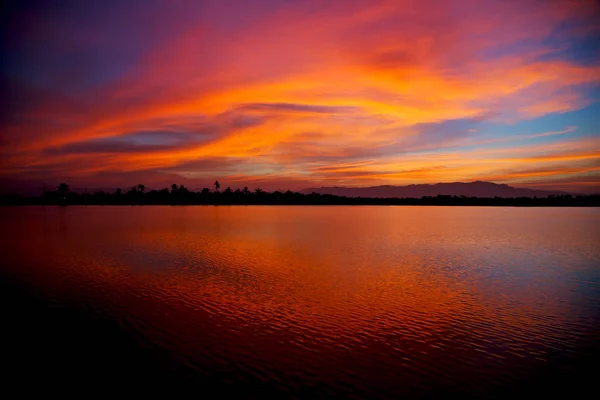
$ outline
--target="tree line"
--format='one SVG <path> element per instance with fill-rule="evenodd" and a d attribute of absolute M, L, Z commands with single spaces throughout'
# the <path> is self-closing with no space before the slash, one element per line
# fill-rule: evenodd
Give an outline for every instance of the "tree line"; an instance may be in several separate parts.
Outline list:
<path fill-rule="evenodd" d="M 183 185 L 173 184 L 168 188 L 147 191 L 145 185 L 138 184 L 125 191 L 119 188 L 113 192 L 97 191 L 90 193 L 78 193 L 70 189 L 70 185 L 62 183 L 54 190 L 44 191 L 41 196 L 27 197 L 15 195 L 4 195 L 0 197 L 0 204 L 7 205 L 254 205 L 422 205 L 467 206 L 571 206 L 596 207 L 600 206 L 600 195 L 587 195 L 583 196 L 561 195 L 545 197 L 489 198 L 444 195 L 432 196 L 424 196 L 420 198 L 377 198 L 349 197 L 315 193 L 305 194 L 289 190 L 284 192 L 280 191 L 267 192 L 259 188 L 251 191 L 246 187 L 233 189 L 229 187 L 221 191 L 221 184 L 215 180 L 213 189 L 205 188 L 197 192 L 190 190 Z"/>

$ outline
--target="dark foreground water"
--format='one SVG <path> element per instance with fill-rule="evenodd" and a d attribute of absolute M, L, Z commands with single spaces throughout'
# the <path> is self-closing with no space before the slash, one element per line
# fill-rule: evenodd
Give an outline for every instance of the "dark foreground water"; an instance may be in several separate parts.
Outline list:
<path fill-rule="evenodd" d="M 3 387 L 86 396 L 102 389 L 147 392 L 165 389 L 173 393 L 182 390 L 201 398 L 278 396 L 295 397 L 419 398 L 452 392 L 477 397 L 504 397 L 509 394 L 574 394 L 593 387 L 600 343 L 600 209 L 433 207 L 197 207 L 26 207 L 1 209 L 3 238 L 0 244 Z"/>

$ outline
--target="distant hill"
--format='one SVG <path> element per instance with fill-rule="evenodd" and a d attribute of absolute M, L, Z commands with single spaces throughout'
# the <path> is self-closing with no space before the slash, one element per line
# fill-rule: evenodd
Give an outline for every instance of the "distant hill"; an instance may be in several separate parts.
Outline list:
<path fill-rule="evenodd" d="M 315 192 L 322 194 L 330 194 L 339 196 L 356 197 L 405 198 L 419 198 L 426 196 L 449 195 L 488 198 L 499 197 L 503 198 L 526 197 L 547 197 L 550 195 L 565 195 L 570 193 L 558 191 L 552 191 L 517 188 L 504 184 L 498 184 L 490 182 L 477 181 L 468 183 L 462 182 L 427 184 L 416 184 L 404 186 L 394 186 L 388 185 L 369 187 L 332 187 L 308 188 L 301 191 L 301 193 L 308 194 Z"/>

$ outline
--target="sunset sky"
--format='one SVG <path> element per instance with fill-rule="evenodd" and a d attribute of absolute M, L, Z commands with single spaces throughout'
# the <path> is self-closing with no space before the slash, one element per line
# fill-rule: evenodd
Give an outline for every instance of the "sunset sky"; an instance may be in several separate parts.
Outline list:
<path fill-rule="evenodd" d="M 156 190 L 176 182 L 197 190 L 219 179 L 223 186 L 294 190 L 318 186 L 365 186 L 483 180 L 523 187 L 600 193 L 600 28 L 600 3 L 593 0 L 538 1 L 426 0 L 251 0 L 177 1 L 133 0 L 129 1 L 9 1 L 1 7 L 0 179 L 4 188 L 32 188 L 66 182 L 75 188 L 125 188 L 141 183 Z"/>

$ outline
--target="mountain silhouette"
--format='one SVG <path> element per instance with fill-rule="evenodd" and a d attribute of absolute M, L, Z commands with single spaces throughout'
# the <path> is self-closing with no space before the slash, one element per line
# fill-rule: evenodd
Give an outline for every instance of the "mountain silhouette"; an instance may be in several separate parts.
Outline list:
<path fill-rule="evenodd" d="M 424 196 L 432 196 L 445 195 L 489 198 L 498 197 L 505 198 L 528 197 L 547 197 L 551 195 L 566 195 L 570 193 L 558 191 L 550 191 L 521 188 L 517 188 L 504 184 L 498 184 L 490 182 L 477 181 L 473 182 L 461 182 L 426 184 L 415 184 L 403 186 L 395 186 L 387 185 L 368 187 L 331 187 L 309 188 L 302 190 L 301 193 L 308 194 L 312 193 L 327 194 L 350 197 L 397 198 L 420 198 Z"/>

